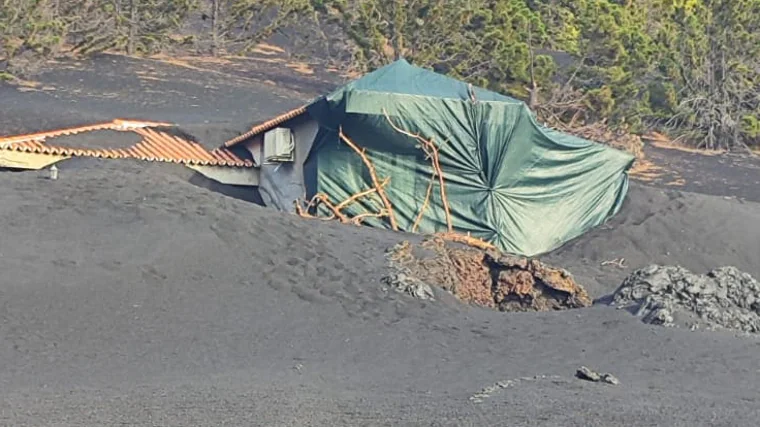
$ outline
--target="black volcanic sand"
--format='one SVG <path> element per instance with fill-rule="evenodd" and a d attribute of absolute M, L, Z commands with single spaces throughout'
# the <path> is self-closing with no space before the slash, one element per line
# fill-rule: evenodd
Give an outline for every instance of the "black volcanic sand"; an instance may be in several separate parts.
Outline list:
<path fill-rule="evenodd" d="M 6 84 L 0 86 L 1 111 L 0 120 L 0 136 L 73 126 L 121 118 L 167 122 L 175 124 L 196 137 L 209 148 L 218 146 L 227 139 L 247 130 L 254 124 L 301 105 L 316 94 L 319 86 L 315 81 L 312 92 L 296 92 L 288 88 L 256 80 L 224 65 L 187 61 L 182 66 L 156 60 L 142 60 L 116 55 L 103 55 L 93 60 L 80 61 L 62 60 L 28 78 L 39 84 L 34 88 L 13 88 Z M 277 66 L 277 71 L 284 75 L 292 74 L 287 68 Z"/>
<path fill-rule="evenodd" d="M 633 182 L 620 213 L 603 225 L 573 241 L 544 258 L 548 262 L 566 267 L 597 298 L 613 292 L 623 279 L 635 269 L 654 263 L 666 265 L 680 265 L 695 272 L 703 273 L 720 266 L 732 265 L 760 278 L 760 230 L 755 226 L 760 220 L 760 204 L 719 197 L 651 187 Z M 624 268 L 613 264 L 601 265 L 606 261 L 622 259 Z"/>
<path fill-rule="evenodd" d="M 760 202 L 760 157 L 756 155 L 748 155 L 744 153 L 739 153 L 716 155 L 704 155 L 697 152 L 683 150 L 675 148 L 666 148 L 647 144 L 644 149 L 647 159 L 663 169 L 661 176 L 655 178 L 651 185 L 675 190 L 720 196 L 741 201 L 747 201 Z"/>
<path fill-rule="evenodd" d="M 717 332 L 696 332 L 645 325 L 625 311 L 604 306 L 554 313 L 507 314 L 466 306 L 439 292 L 435 302 L 424 302 L 384 289 L 380 279 L 384 272 L 384 250 L 407 235 L 303 219 L 272 211 L 189 184 L 186 171 L 176 166 L 125 161 L 89 161 L 62 171 L 57 182 L 37 172 L 1 172 L 0 202 L 0 426 L 157 425 L 253 425 L 272 426 L 339 425 L 685 426 L 754 425 L 760 413 L 760 339 Z M 679 264 L 699 272 L 729 263 L 760 277 L 760 204 L 634 184 L 622 212 L 607 224 L 546 257 L 548 262 L 568 268 L 598 299 L 613 292 L 629 269 L 651 263 Z M 46 125 L 145 113 L 142 118 L 191 124 L 207 119 L 211 134 L 249 125 L 243 116 L 259 120 L 303 99 L 278 100 L 262 85 L 250 84 L 246 92 L 236 87 L 197 101 L 199 108 L 172 101 L 162 106 L 127 88 L 126 100 L 31 92 L 0 86 L 0 129 L 4 134 L 45 129 Z M 580 364 L 615 375 L 622 383 L 616 386 L 588 383 L 573 377 Z M 468 398 L 493 382 L 516 379 L 514 387 L 497 391 L 479 404 Z M 626 268 L 600 265 L 603 261 L 624 257 Z M 43 83 L 64 87 L 53 71 Z"/>

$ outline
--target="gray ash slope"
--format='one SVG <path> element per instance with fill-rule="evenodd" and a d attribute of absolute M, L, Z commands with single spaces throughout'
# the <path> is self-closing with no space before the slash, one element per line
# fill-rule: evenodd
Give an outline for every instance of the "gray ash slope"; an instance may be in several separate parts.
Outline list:
<path fill-rule="evenodd" d="M 722 197 L 658 188 L 632 183 L 621 212 L 606 223 L 546 256 L 545 260 L 568 269 L 597 298 L 611 294 L 627 275 L 637 269 L 653 264 L 682 266 L 698 274 L 723 266 L 733 266 L 760 278 L 760 230 L 755 226 L 760 220 L 760 203 L 731 200 Z M 625 269 L 614 265 L 601 265 L 606 261 L 622 259 Z"/>
<path fill-rule="evenodd" d="M 510 315 L 462 306 L 441 295 L 436 303 L 422 302 L 382 289 L 383 250 L 404 236 L 281 215 L 198 188 L 159 167 L 111 162 L 66 173 L 55 183 L 30 174 L 4 173 L 0 213 L 4 233 L 0 248 L 2 310 L 0 387 L 3 398 L 0 425 L 100 425 L 121 422 L 143 425 L 219 425 L 223 420 L 236 425 L 475 425 L 509 421 L 509 425 L 701 425 L 716 415 L 728 425 L 748 424 L 758 413 L 758 340 L 658 329 L 643 324 L 628 313 L 604 307 L 556 313 Z M 551 376 L 551 381 L 525 381 L 474 406 L 467 398 L 490 383 L 537 375 Z M 615 374 L 623 383 L 614 389 L 574 381 L 574 370 L 582 364 Z"/>
<path fill-rule="evenodd" d="M 558 313 L 505 314 L 462 305 L 442 294 L 432 303 L 383 290 L 384 250 L 407 235 L 302 219 L 273 212 L 189 184 L 184 173 L 170 166 L 130 162 L 92 161 L 62 172 L 59 181 L 47 181 L 35 173 L 0 172 L 0 272 L 0 425 L 299 425 L 510 425 L 527 426 L 752 425 L 760 414 L 759 340 L 722 333 L 691 332 L 645 325 L 625 311 L 602 306 Z M 627 272 L 597 265 L 603 260 L 624 256 L 633 268 L 654 262 L 681 264 L 699 272 L 729 263 L 754 274 L 758 264 L 749 252 L 759 239 L 746 224 L 758 222 L 757 205 L 633 185 L 625 210 L 608 225 L 615 228 L 597 230 L 551 255 L 547 260 L 569 269 L 596 297 L 613 291 Z M 39 99 L 62 111 L 66 103 L 35 93 L 15 98 L 13 110 L 2 109 L 0 124 L 32 129 L 51 113 L 30 101 L 22 117 L 15 109 L 27 99 Z M 616 376 L 622 383 L 614 388 L 573 378 L 581 364 Z M 473 405 L 469 397 L 495 382 L 511 380 L 516 384 Z M 67 117 L 90 119 L 88 111 L 72 106 Z M 180 117 L 184 108 L 172 106 L 164 115 Z M 682 234 L 688 245 L 678 243 L 682 229 L 695 231 Z"/>
<path fill-rule="evenodd" d="M 156 60 L 143 60 L 113 55 L 103 55 L 91 60 L 63 60 L 29 77 L 38 87 L 16 89 L 6 84 L 0 84 L 0 95 L 2 110 L 0 135 L 39 131 L 111 120 L 115 118 L 129 118 L 173 123 L 193 135 L 208 148 L 215 148 L 227 139 L 248 130 L 252 124 L 301 105 L 317 92 L 304 93 L 264 82 L 245 75 L 235 74 L 237 70 L 226 70 L 224 64 L 189 63 L 183 66 Z"/>

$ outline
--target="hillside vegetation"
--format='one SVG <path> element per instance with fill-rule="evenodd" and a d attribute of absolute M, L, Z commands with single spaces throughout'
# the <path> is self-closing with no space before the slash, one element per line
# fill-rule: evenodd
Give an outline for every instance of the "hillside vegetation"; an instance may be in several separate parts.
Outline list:
<path fill-rule="evenodd" d="M 205 54 L 244 54 L 277 31 L 299 34 L 301 41 L 322 46 L 347 69 L 367 71 L 399 58 L 526 100 L 545 122 L 578 128 L 604 122 L 612 130 L 635 133 L 656 130 L 703 149 L 734 149 L 760 145 L 760 0 L 0 0 L 0 55 L 9 73 L 65 51 L 83 54 L 116 49 L 135 54 L 154 53 L 175 46 Z"/>

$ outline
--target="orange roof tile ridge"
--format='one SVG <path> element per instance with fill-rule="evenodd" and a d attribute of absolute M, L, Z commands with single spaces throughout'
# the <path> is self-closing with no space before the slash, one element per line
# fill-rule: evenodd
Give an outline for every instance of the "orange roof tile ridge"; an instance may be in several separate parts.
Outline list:
<path fill-rule="evenodd" d="M 298 116 L 306 112 L 307 105 L 302 106 L 284 113 L 271 119 L 261 123 L 253 127 L 248 131 L 229 140 L 224 143 L 222 147 L 230 147 L 248 139 L 251 137 L 263 132 L 267 131 L 282 123 Z"/>
<path fill-rule="evenodd" d="M 136 121 L 116 119 L 112 122 L 46 132 L 9 137 L 0 140 L 0 149 L 51 155 L 72 156 L 83 156 L 99 158 L 131 158 L 149 161 L 157 161 L 196 165 L 244 167 L 252 167 L 256 165 L 251 160 L 239 157 L 227 148 L 218 148 L 211 151 L 207 150 L 199 143 L 152 128 L 172 126 L 168 123 Z M 132 131 L 142 137 L 140 141 L 129 147 L 122 149 L 83 149 L 44 144 L 45 138 L 78 133 L 100 129 L 111 129 L 121 131 Z"/>

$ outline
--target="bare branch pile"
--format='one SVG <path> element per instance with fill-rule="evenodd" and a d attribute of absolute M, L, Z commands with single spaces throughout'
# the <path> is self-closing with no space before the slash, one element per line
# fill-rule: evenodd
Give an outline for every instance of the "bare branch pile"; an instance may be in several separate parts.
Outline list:
<path fill-rule="evenodd" d="M 319 205 L 325 206 L 331 213 L 329 216 L 320 218 L 327 220 L 337 219 L 342 223 L 350 223 L 358 226 L 367 218 L 389 218 L 392 230 L 399 230 L 392 205 L 384 189 L 390 181 L 390 176 L 382 180 L 377 176 L 376 168 L 367 156 L 364 149 L 357 146 L 351 139 L 346 136 L 341 128 L 339 132 L 339 138 L 358 154 L 369 171 L 373 185 L 373 187 L 355 194 L 336 204 L 332 202 L 326 194 L 318 193 L 305 205 L 299 201 L 296 202 L 296 213 L 300 216 L 308 218 L 316 217 L 311 212 L 316 210 Z M 382 202 L 382 208 L 377 212 L 366 212 L 350 218 L 342 211 L 347 207 L 361 199 L 376 194 Z"/>
<path fill-rule="evenodd" d="M 327 195 L 323 193 L 316 194 L 308 203 L 296 201 L 296 212 L 299 216 L 307 218 L 317 218 L 318 207 L 323 206 L 329 211 L 329 215 L 319 218 L 325 220 L 338 220 L 342 223 L 347 223 L 359 225 L 367 218 L 388 218 L 392 229 L 398 231 L 398 225 L 391 201 L 385 190 L 390 181 L 390 177 L 379 179 L 375 166 L 366 154 L 366 150 L 360 147 L 344 133 L 340 127 L 338 137 L 347 145 L 358 154 L 369 172 L 373 186 L 349 197 L 338 203 L 331 201 Z M 415 220 L 411 231 L 416 232 L 427 208 L 429 207 L 434 184 L 438 183 L 447 226 L 447 232 L 435 234 L 440 239 L 460 243 L 484 250 L 495 249 L 493 245 L 481 239 L 472 236 L 454 232 L 450 209 L 445 189 L 445 178 L 440 164 L 439 149 L 432 139 L 428 139 L 403 129 L 392 121 L 387 111 L 383 110 L 385 117 L 392 128 L 402 134 L 413 138 L 419 142 L 418 147 L 423 150 L 431 164 L 433 171 L 422 206 Z M 383 205 L 377 212 L 367 212 L 350 217 L 343 211 L 352 204 L 364 198 L 377 195 Z"/>
<path fill-rule="evenodd" d="M 427 159 L 431 161 L 433 172 L 430 183 L 426 192 L 426 196 L 421 209 L 415 221 L 412 231 L 416 231 L 420 221 L 424 214 L 425 210 L 428 206 L 430 197 L 432 193 L 433 182 L 437 179 L 439 184 L 442 203 L 444 208 L 448 232 L 450 233 L 454 230 L 451 218 L 450 208 L 445 190 L 445 184 L 444 175 L 440 165 L 439 152 L 438 148 L 432 139 L 427 139 L 417 134 L 412 133 L 401 128 L 393 122 L 385 109 L 382 110 L 390 126 L 397 132 L 415 139 L 419 142 L 418 147 L 424 151 Z"/>

